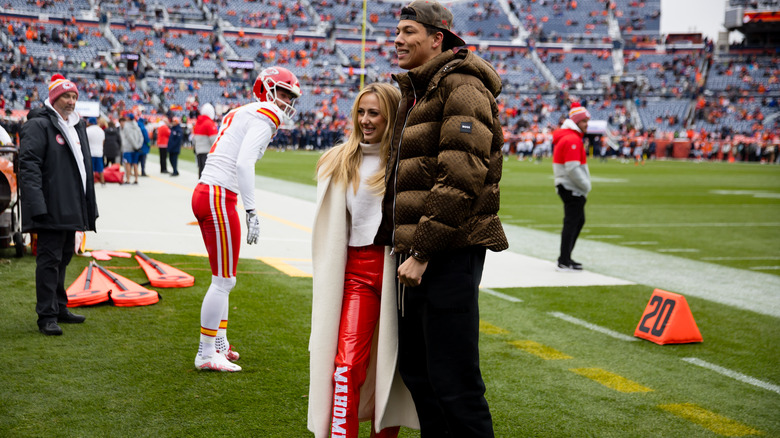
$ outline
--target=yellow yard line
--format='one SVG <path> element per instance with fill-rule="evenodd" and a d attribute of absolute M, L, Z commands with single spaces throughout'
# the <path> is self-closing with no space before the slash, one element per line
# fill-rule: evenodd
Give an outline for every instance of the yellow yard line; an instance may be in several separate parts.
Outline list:
<path fill-rule="evenodd" d="M 491 335 L 504 334 L 508 334 L 509 332 L 502 328 L 493 325 L 480 319 L 479 326 L 479 331 L 486 334 Z"/>
<path fill-rule="evenodd" d="M 555 360 L 570 359 L 572 357 L 545 345 L 529 340 L 524 340 L 520 341 L 511 341 L 510 344 L 522 350 L 546 360 Z"/>
<path fill-rule="evenodd" d="M 715 433 L 725 436 L 737 436 L 762 435 L 764 433 L 739 422 L 707 410 L 691 403 L 684 403 L 682 404 L 669 404 L 659 405 L 658 407 L 677 416 L 697 424 Z"/>
<path fill-rule="evenodd" d="M 289 276 L 294 277 L 312 277 L 312 275 L 289 264 L 290 261 L 304 261 L 303 259 L 270 257 L 261 257 L 257 259 L 271 266 Z"/>
<path fill-rule="evenodd" d="M 625 393 L 647 392 L 654 391 L 651 389 L 614 373 L 598 368 L 579 368 L 575 369 L 570 369 L 570 371 L 582 376 L 586 377 L 611 389 Z"/>

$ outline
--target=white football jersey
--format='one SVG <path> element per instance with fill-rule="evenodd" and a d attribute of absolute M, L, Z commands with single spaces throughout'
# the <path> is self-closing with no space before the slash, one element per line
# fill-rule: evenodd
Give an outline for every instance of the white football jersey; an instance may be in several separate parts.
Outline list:
<path fill-rule="evenodd" d="M 215 141 L 211 147 L 199 183 L 220 186 L 241 195 L 245 210 L 255 209 L 254 188 L 255 177 L 254 168 L 256 161 L 261 158 L 284 117 L 283 111 L 274 104 L 265 102 L 257 102 L 244 105 L 229 112 L 224 116 Z"/>

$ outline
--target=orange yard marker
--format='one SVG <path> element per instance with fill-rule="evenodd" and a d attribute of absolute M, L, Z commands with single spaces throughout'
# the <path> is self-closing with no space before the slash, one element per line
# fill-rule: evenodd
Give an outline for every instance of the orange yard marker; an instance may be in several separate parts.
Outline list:
<path fill-rule="evenodd" d="M 75 307 L 93 305 L 108 301 L 109 299 L 109 288 L 101 276 L 96 273 L 97 269 L 92 261 L 83 271 L 77 279 L 70 285 L 66 291 L 68 302 L 67 307 Z"/>
<path fill-rule="evenodd" d="M 171 266 L 150 258 L 141 251 L 136 251 L 135 258 L 142 268 L 150 281 L 150 283 L 153 287 L 164 288 L 176 288 L 193 286 L 195 281 L 193 276 Z"/>
<path fill-rule="evenodd" d="M 155 291 L 147 289 L 132 281 L 120 275 L 106 269 L 96 263 L 94 263 L 100 272 L 112 286 L 110 294 L 111 299 L 114 305 L 120 307 L 124 307 L 143 306 L 157 303 L 159 300 L 159 294 Z"/>
<path fill-rule="evenodd" d="M 655 289 L 635 331 L 633 336 L 645 339 L 660 345 L 671 344 L 703 342 L 703 340 L 686 300 L 684 296 L 659 289 Z"/>

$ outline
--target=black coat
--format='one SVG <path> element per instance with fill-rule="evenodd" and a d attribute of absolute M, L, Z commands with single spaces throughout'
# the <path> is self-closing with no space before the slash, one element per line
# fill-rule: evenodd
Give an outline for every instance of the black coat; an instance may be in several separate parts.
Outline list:
<path fill-rule="evenodd" d="M 114 158 L 120 156 L 121 148 L 121 140 L 120 133 L 119 129 L 112 124 L 105 129 L 104 152 L 104 157 Z"/>
<path fill-rule="evenodd" d="M 30 111 L 27 122 L 22 126 L 20 153 L 20 179 L 23 232 L 30 232 L 39 229 L 84 231 L 95 230 L 95 223 L 98 216 L 91 159 L 88 140 L 84 121 L 79 121 L 75 128 L 79 136 L 86 174 L 86 195 L 83 187 L 76 160 L 66 140 L 67 136 L 60 129 L 56 112 L 48 107 L 44 107 Z"/>
<path fill-rule="evenodd" d="M 179 154 L 183 143 L 184 137 L 184 131 L 181 125 L 177 124 L 170 127 L 171 133 L 168 142 L 168 154 Z"/>

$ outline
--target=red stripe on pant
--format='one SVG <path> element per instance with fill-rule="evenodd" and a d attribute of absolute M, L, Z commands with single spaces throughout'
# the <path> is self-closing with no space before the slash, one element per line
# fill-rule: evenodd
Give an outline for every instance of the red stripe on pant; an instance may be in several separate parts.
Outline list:
<path fill-rule="evenodd" d="M 360 403 L 360 389 L 365 380 L 375 328 L 379 319 L 381 304 L 381 294 L 384 260 L 384 247 L 376 245 L 361 247 L 349 247 L 347 257 L 337 353 L 335 360 L 333 412 L 331 436 L 341 438 L 358 438 L 358 410 Z M 372 428 L 372 435 L 381 438 L 394 438 L 398 435 L 399 427 L 388 428 L 375 435 Z"/>

